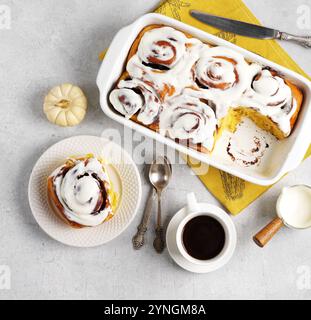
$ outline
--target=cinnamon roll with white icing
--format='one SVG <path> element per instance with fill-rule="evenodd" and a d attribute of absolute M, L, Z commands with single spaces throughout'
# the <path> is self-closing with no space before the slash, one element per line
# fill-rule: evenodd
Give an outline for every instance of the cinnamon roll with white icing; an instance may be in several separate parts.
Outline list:
<path fill-rule="evenodd" d="M 294 123 L 297 117 L 302 101 L 302 93 L 298 91 L 296 87 L 292 84 L 280 77 L 275 71 L 265 69 L 256 75 L 249 88 L 236 103 L 241 107 L 245 107 L 244 113 L 249 113 L 250 118 L 265 130 L 269 124 L 269 131 L 272 131 L 277 138 L 282 139 L 290 135 Z M 266 117 L 266 126 L 260 121 L 259 117 Z M 247 109 L 254 109 L 251 111 L 247 111 Z"/>
<path fill-rule="evenodd" d="M 143 96 L 137 93 L 133 90 L 128 88 L 119 88 L 114 90 L 113 90 L 110 95 L 110 100 L 113 104 L 116 110 L 127 118 L 131 118 L 137 111 L 141 110 L 144 104 Z"/>
<path fill-rule="evenodd" d="M 54 171 L 48 179 L 48 195 L 49 201 L 54 211 L 63 221 L 72 227 L 76 228 L 91 227 L 97 226 L 111 219 L 114 214 L 114 197 L 109 178 L 101 161 L 91 155 L 90 157 L 75 159 L 69 159 L 65 164 Z"/>
<path fill-rule="evenodd" d="M 170 27 L 161 27 L 155 26 L 152 28 L 146 28 L 134 43 L 130 53 L 127 65 L 126 70 L 130 78 L 140 80 L 153 87 L 162 102 L 169 97 L 180 94 L 185 87 L 194 85 L 191 73 L 192 68 L 199 57 L 202 46 L 202 42 L 196 39 L 188 37 L 183 33 Z"/>
<path fill-rule="evenodd" d="M 248 64 L 242 55 L 232 50 L 225 47 L 214 47 L 212 48 L 204 48 L 201 53 L 201 55 L 195 66 L 194 72 L 196 84 L 199 88 L 198 96 L 204 99 L 208 98 L 214 102 L 216 106 L 216 114 L 219 120 L 226 115 L 233 102 L 241 96 L 249 86 L 253 78 L 262 68 L 257 64 Z"/>
<path fill-rule="evenodd" d="M 213 149 L 214 143 L 214 138 L 217 122 L 214 111 L 208 104 L 208 102 L 204 102 L 195 97 L 181 95 L 169 101 L 168 104 L 160 115 L 160 133 L 167 135 L 171 138 L 183 144 L 185 144 L 191 147 L 197 146 L 198 150 L 203 149 L 210 151 Z"/>
<path fill-rule="evenodd" d="M 186 45 L 187 39 L 184 34 L 170 27 L 163 27 L 155 29 L 151 32 L 146 32 L 143 36 L 140 42 L 137 53 L 139 58 L 144 64 L 148 65 L 152 68 L 158 69 L 156 68 L 162 69 L 158 66 L 165 66 L 164 70 L 172 67 L 182 58 L 185 53 L 186 49 Z"/>
<path fill-rule="evenodd" d="M 117 89 L 113 90 L 110 95 L 110 102 L 114 105 L 116 110 L 128 118 L 130 118 L 138 112 L 137 120 L 145 125 L 150 125 L 155 122 L 158 118 L 161 108 L 161 103 L 159 98 L 153 88 L 149 85 L 140 80 L 134 79 L 133 80 L 123 81 L 125 80 L 120 81 Z"/>

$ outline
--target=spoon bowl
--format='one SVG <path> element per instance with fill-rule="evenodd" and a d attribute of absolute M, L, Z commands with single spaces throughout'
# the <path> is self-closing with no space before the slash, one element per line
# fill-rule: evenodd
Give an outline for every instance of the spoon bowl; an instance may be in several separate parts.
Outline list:
<path fill-rule="evenodd" d="M 163 191 L 167 186 L 171 177 L 172 173 L 170 165 L 164 157 L 158 157 L 152 164 L 150 168 L 149 177 L 151 183 L 157 191 Z"/>

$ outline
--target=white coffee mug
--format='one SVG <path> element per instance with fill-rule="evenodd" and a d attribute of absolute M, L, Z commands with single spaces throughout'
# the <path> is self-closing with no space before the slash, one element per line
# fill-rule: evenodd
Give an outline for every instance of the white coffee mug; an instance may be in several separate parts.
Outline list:
<path fill-rule="evenodd" d="M 197 202 L 196 198 L 194 193 L 190 193 L 187 197 L 187 212 L 184 218 L 180 223 L 177 229 L 176 237 L 177 247 L 180 253 L 185 259 L 194 264 L 199 265 L 203 265 L 207 267 L 211 271 L 218 269 L 223 266 L 229 261 L 233 254 L 236 246 L 237 239 L 236 230 L 233 222 L 229 215 L 220 208 L 216 206 L 204 203 L 201 204 Z M 183 241 L 183 232 L 186 225 L 189 221 L 198 216 L 207 216 L 211 217 L 215 219 L 220 223 L 224 230 L 225 234 L 225 242 L 224 247 L 220 253 L 220 254 L 213 258 L 208 260 L 199 260 L 189 255 L 184 246 Z"/>

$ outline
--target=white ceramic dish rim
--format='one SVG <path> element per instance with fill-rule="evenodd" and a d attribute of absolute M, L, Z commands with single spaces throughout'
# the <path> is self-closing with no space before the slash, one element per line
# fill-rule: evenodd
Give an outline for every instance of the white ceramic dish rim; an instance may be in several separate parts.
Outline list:
<path fill-rule="evenodd" d="M 142 134 L 165 144 L 173 148 L 202 162 L 250 182 L 260 185 L 271 185 L 275 183 L 284 175 L 295 168 L 301 163 L 310 144 L 310 136 L 308 131 L 311 126 L 311 82 L 297 73 L 229 42 L 207 33 L 201 30 L 168 17 L 159 14 L 151 13 L 143 16 L 130 25 L 120 30 L 115 37 L 100 68 L 97 80 L 97 84 L 100 91 L 100 100 L 101 108 L 107 116 L 125 126 L 135 130 Z M 205 42 L 229 47 L 243 54 L 248 61 L 253 61 L 272 68 L 283 74 L 287 78 L 291 80 L 304 90 L 304 103 L 299 118 L 299 125 L 294 130 L 295 138 L 288 153 L 284 155 L 284 160 L 274 174 L 270 176 L 261 175 L 255 172 L 247 173 L 241 171 L 233 166 L 219 163 L 214 159 L 209 158 L 204 154 L 186 147 L 178 143 L 126 118 L 112 110 L 109 104 L 108 99 L 109 94 L 119 77 L 123 69 L 130 47 L 142 29 L 150 24 L 163 24 L 168 25 L 185 32 L 189 33 Z"/>

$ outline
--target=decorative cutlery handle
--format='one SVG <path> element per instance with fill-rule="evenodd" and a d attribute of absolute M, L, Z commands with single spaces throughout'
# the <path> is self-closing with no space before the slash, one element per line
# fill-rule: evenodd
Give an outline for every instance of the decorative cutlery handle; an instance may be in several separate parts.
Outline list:
<path fill-rule="evenodd" d="M 145 244 L 145 240 L 144 237 L 147 230 L 147 227 L 145 227 L 141 224 L 142 225 L 139 225 L 137 234 L 133 237 L 133 246 L 135 250 L 139 250 Z"/>
<path fill-rule="evenodd" d="M 161 198 L 161 192 L 158 192 L 158 211 L 157 222 L 157 226 L 155 230 L 156 236 L 153 245 L 156 252 L 160 254 L 164 251 L 165 247 L 164 232 L 162 225 L 162 217 Z"/>
<path fill-rule="evenodd" d="M 132 241 L 133 242 L 133 246 L 135 250 L 138 250 L 144 245 L 145 241 L 145 235 L 152 212 L 152 206 L 155 196 L 155 192 L 153 188 L 150 194 L 147 202 L 143 217 L 141 222 L 137 229 L 139 229 L 138 230 Z"/>
<path fill-rule="evenodd" d="M 157 227 L 155 231 L 156 231 L 156 237 L 154 241 L 154 247 L 157 253 L 161 254 L 164 250 L 165 248 L 164 231 L 162 226 L 158 226 L 160 227 Z"/>
<path fill-rule="evenodd" d="M 298 36 L 290 34 L 283 32 L 279 32 L 277 38 L 281 40 L 291 41 L 299 44 L 307 48 L 311 48 L 311 36 Z"/>

